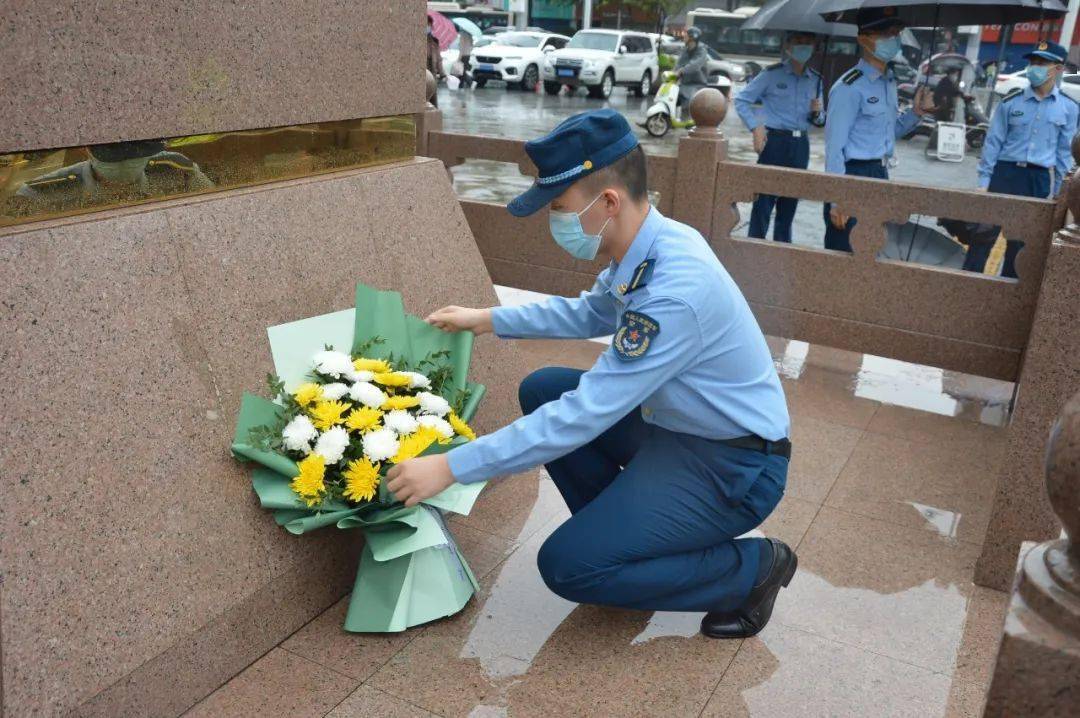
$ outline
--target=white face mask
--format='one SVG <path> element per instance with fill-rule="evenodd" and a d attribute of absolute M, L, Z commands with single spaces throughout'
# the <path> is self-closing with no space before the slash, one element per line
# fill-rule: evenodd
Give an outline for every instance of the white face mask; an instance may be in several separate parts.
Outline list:
<path fill-rule="evenodd" d="M 92 168 L 97 176 L 108 182 L 132 184 L 141 182 L 149 159 L 148 157 L 136 158 L 112 162 L 106 162 L 91 156 L 90 160 Z"/>

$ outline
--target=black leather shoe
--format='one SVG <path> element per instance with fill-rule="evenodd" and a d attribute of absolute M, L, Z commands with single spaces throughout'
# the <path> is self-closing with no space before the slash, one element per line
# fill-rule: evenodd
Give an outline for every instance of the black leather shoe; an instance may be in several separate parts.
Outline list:
<path fill-rule="evenodd" d="M 781 587 L 787 587 L 796 571 L 798 561 L 795 552 L 783 542 L 775 539 L 769 539 L 773 549 L 773 559 L 771 568 L 761 583 L 754 586 L 743 607 L 735 612 L 708 612 L 702 620 L 701 632 L 711 638 L 724 638 L 735 639 L 751 637 L 760 632 L 770 620 L 776 598 Z"/>

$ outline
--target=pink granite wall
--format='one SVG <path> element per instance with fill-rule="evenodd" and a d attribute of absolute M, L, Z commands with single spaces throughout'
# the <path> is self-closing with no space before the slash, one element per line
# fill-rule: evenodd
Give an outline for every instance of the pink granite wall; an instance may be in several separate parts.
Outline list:
<path fill-rule="evenodd" d="M 257 505 L 245 472 L 227 453 L 241 391 L 259 391 L 272 365 L 265 330 L 268 326 L 351 306 L 355 281 L 401 290 L 409 309 L 420 314 L 449 302 L 482 305 L 497 303 L 488 275 L 441 162 L 417 161 L 45 224 L 0 233 L 0 381 L 5 388 L 4 450 L 0 455 L 0 539 L 3 543 L 0 618 L 4 715 L 177 715 L 343 594 L 351 584 L 360 534 L 333 530 L 302 538 L 285 534 Z M 524 371 L 513 345 L 482 338 L 477 344 L 472 376 L 490 386 L 479 427 L 491 429 L 516 414 L 516 381 Z"/>
<path fill-rule="evenodd" d="M 424 108 L 424 2 L 418 0 L 324 0 L 252 0 L 242 3 L 207 0 L 136 0 L 101 2 L 11 0 L 3 4 L 0 32 L 0 152 L 194 134 L 417 112 Z"/>

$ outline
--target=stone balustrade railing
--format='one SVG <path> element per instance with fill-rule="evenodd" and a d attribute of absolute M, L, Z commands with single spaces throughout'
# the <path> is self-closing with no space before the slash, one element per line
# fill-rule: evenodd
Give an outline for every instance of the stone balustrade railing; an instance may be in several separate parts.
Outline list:
<path fill-rule="evenodd" d="M 1022 558 L 1005 624 L 1004 635 L 986 707 L 985 716 L 1020 717 L 1074 716 L 1080 711 L 1080 394 L 1076 394 L 1065 407 L 1051 433 L 1045 467 L 1047 492 L 1052 506 L 1064 528 L 1064 537 L 1032 548 Z"/>
<path fill-rule="evenodd" d="M 716 90 L 701 90 L 689 107 L 697 127 L 680 140 L 676 157 L 650 157 L 650 190 L 660 193 L 660 210 L 701 230 L 744 291 L 767 333 L 1016 382 L 1017 386 L 1008 457 L 1000 475 L 994 512 L 978 571 L 978 582 L 1005 590 L 1009 584 L 1021 540 L 1049 538 L 1057 526 L 1042 488 L 1038 457 L 1058 406 L 1080 386 L 1076 365 L 1080 349 L 1074 287 L 1080 268 L 1080 248 L 1072 239 L 1076 227 L 1061 231 L 1069 208 L 1080 207 L 1080 182 L 1069 182 L 1058 201 L 955 190 L 754 165 L 728 160 L 727 142 L 719 128 L 727 112 L 726 99 Z M 573 294 L 590 287 L 601 265 L 572 259 L 550 242 L 543 214 L 522 220 L 511 217 L 500 204 L 461 199 L 461 204 L 494 283 L 555 294 Z M 913 214 L 998 225 L 1006 235 L 1026 242 L 1018 262 L 1019 281 L 881 258 L 886 223 L 905 223 Z M 852 234 L 853 254 L 731 236 L 736 222 L 735 203 L 751 201 L 758 192 L 833 202 L 860 220 Z M 524 152 L 524 141 L 442 132 L 439 113 L 432 108 L 419 119 L 418 150 L 453 166 L 471 158 L 513 162 L 525 175 L 536 172 Z"/>

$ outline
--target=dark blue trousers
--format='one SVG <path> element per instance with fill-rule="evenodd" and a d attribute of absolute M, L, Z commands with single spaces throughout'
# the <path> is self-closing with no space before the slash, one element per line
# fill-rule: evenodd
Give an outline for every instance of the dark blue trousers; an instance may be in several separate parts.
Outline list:
<path fill-rule="evenodd" d="M 749 230 L 749 237 L 766 239 L 772 213 L 775 206 L 776 218 L 773 239 L 780 242 L 791 243 L 791 229 L 798 203 L 798 198 L 779 197 L 771 195 L 758 195 L 753 205 Z M 770 131 L 765 147 L 758 159 L 758 164 L 804 169 L 808 168 L 810 151 L 809 140 L 806 136 L 796 137 Z"/>
<path fill-rule="evenodd" d="M 1050 169 L 1030 166 L 1022 167 L 1013 162 L 999 161 L 995 165 L 988 190 L 992 192 L 1039 198 L 1048 198 L 1051 191 Z M 994 244 L 984 243 L 969 246 L 963 269 L 982 273 L 986 264 Z M 1007 246 L 1001 276 L 1017 279 L 1015 261 L 1024 243 L 1018 240 L 1007 239 Z"/>
<path fill-rule="evenodd" d="M 831 203 L 825 203 L 824 208 L 824 217 L 826 230 L 824 241 L 826 249 L 852 252 L 850 241 L 850 232 L 857 222 L 854 217 L 850 218 L 843 230 L 835 228 L 830 219 Z M 848 160 L 845 165 L 845 175 L 882 179 L 889 179 L 887 168 L 880 160 Z"/>
<path fill-rule="evenodd" d="M 573 515 L 544 542 L 538 554 L 538 568 L 546 584 L 554 592 L 570 601 L 645 610 L 678 611 L 732 611 L 744 604 L 757 575 L 761 538 L 735 539 L 761 524 L 783 497 L 789 460 L 662 429 L 645 423 L 636 409 L 592 442 L 548 464 L 546 468 Z M 582 370 L 546 367 L 523 380 L 518 394 L 525 414 L 577 387 Z"/>

